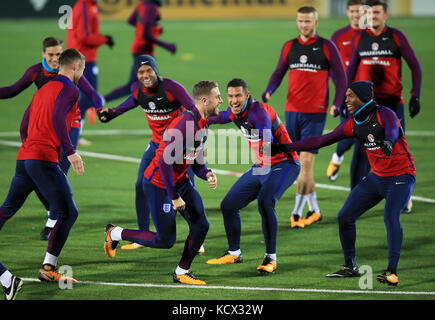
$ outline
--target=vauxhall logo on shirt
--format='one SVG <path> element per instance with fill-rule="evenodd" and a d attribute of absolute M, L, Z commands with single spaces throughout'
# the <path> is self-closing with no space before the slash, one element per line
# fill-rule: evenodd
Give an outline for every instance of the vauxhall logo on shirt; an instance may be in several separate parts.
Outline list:
<path fill-rule="evenodd" d="M 317 70 L 321 70 L 322 69 L 320 65 L 318 64 L 308 63 L 308 59 L 307 55 L 301 55 L 299 58 L 299 63 L 294 63 L 290 64 L 289 68 L 292 69 L 297 69 L 306 71 L 317 72 Z"/>
<path fill-rule="evenodd" d="M 379 50 L 380 46 L 379 47 L 379 43 L 375 42 L 374 41 L 371 45 L 371 50 L 365 51 L 359 51 L 360 56 L 362 57 L 381 56 L 392 56 L 394 55 L 391 49 L 383 50 Z"/>

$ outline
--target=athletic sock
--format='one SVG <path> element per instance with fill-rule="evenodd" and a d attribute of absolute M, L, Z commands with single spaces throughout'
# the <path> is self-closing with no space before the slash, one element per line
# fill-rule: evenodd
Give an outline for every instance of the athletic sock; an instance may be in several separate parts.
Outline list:
<path fill-rule="evenodd" d="M 342 163 L 344 159 L 344 155 L 340 156 L 335 152 L 334 153 L 332 157 L 333 162 L 337 164 L 341 165 L 341 163 Z"/>
<path fill-rule="evenodd" d="M 311 211 L 319 213 L 320 211 L 319 205 L 318 205 L 316 192 L 314 192 L 307 195 L 306 196 L 309 208 L 309 211 Z"/>
<path fill-rule="evenodd" d="M 277 257 L 276 253 L 270 254 L 271 253 L 266 253 L 265 255 L 265 259 L 267 257 L 276 262 L 277 261 Z"/>
<path fill-rule="evenodd" d="M 47 252 L 46 251 L 45 259 L 44 257 L 43 265 L 48 264 L 54 267 L 56 267 L 57 263 L 58 257 L 51 254 Z"/>
<path fill-rule="evenodd" d="M 111 232 L 110 234 L 112 241 L 121 241 L 122 239 L 122 234 L 123 228 L 116 226 Z"/>
<path fill-rule="evenodd" d="M 228 251 L 229 254 L 233 256 L 240 256 L 241 254 L 241 249 L 239 249 L 235 251 Z"/>
<path fill-rule="evenodd" d="M 307 200 L 305 196 L 301 194 L 296 194 L 295 201 L 295 205 L 293 210 L 292 215 L 297 215 L 300 217 L 302 217 L 302 212 L 305 205 L 305 203 Z"/>
<path fill-rule="evenodd" d="M 11 286 L 11 282 L 12 278 L 13 275 L 7 270 L 2 274 L 0 276 L 0 283 L 1 283 L 3 287 L 8 288 Z"/>
<path fill-rule="evenodd" d="M 54 228 L 55 224 L 56 224 L 57 220 L 55 220 L 48 218 L 46 223 L 45 227 L 52 228 Z"/>
<path fill-rule="evenodd" d="M 175 271 L 176 275 L 183 275 L 189 272 L 189 270 L 184 269 L 178 266 L 177 267 Z"/>

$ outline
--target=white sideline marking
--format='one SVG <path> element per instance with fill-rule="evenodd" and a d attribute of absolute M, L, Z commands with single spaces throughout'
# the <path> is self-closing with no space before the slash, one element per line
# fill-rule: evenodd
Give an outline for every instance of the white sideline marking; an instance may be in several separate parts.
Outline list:
<path fill-rule="evenodd" d="M 142 159 L 136 158 L 123 156 L 103 153 L 99 153 L 87 151 L 78 150 L 78 153 L 81 155 L 100 159 L 120 161 L 134 163 L 140 163 Z M 342 186 L 323 184 L 316 183 L 315 187 L 326 189 L 344 191 L 350 192 L 350 188 Z M 219 169 L 215 169 L 211 168 L 216 174 L 221 174 L 223 175 L 240 177 L 244 173 L 238 172 Z M 19 142 L 3 140 L 0 140 L 0 145 L 15 147 L 20 147 L 21 143 Z M 435 199 L 428 198 L 417 196 L 411 196 L 412 200 L 424 202 L 429 203 L 435 203 Z"/>
<path fill-rule="evenodd" d="M 435 292 L 427 291 L 429 292 L 421 291 L 388 291 L 366 290 L 351 290 L 329 289 L 317 289 L 295 288 L 279 288 L 257 287 L 247 287 L 225 286 L 194 285 L 165 285 L 161 284 L 133 283 L 98 282 L 92 281 L 79 281 L 78 284 L 86 284 L 97 285 L 112 286 L 133 287 L 156 288 L 167 288 L 210 289 L 231 290 L 254 291 L 275 291 L 288 292 L 311 293 L 328 293 L 351 294 L 381 294 L 414 295 L 435 295 Z M 28 278 L 21 278 L 25 281 L 36 282 L 40 282 L 40 279 Z"/>

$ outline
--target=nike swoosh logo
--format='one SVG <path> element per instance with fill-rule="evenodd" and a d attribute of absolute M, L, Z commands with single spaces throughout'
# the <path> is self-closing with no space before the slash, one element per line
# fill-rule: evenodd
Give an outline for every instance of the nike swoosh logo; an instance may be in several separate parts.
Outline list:
<path fill-rule="evenodd" d="M 401 184 L 405 184 L 405 182 L 397 182 L 394 184 L 398 185 Z"/>
<path fill-rule="evenodd" d="M 164 98 L 162 97 L 158 97 L 157 100 L 162 100 Z"/>
<path fill-rule="evenodd" d="M 383 37 L 382 40 L 385 41 L 389 39 L 388 37 Z"/>
<path fill-rule="evenodd" d="M 341 43 L 344 45 L 345 46 L 351 44 L 351 41 L 345 41 Z"/>
<path fill-rule="evenodd" d="M 317 48 L 313 48 L 313 51 L 319 50 L 321 48 L 315 47 Z"/>
<path fill-rule="evenodd" d="M 147 61 L 143 61 L 141 62 L 142 66 L 143 64 L 147 64 L 149 62 Z"/>

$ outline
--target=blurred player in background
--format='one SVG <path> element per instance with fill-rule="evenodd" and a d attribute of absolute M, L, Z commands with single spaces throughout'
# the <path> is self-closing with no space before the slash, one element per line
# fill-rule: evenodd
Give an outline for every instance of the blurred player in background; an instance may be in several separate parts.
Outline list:
<path fill-rule="evenodd" d="M 412 82 L 411 96 L 409 104 L 409 111 L 411 119 L 420 112 L 420 105 L 419 101 L 422 77 L 422 68 L 405 34 L 401 31 L 386 24 L 388 17 L 388 6 L 384 1 L 374 0 L 368 0 L 365 4 L 371 8 L 368 13 L 369 28 L 361 31 L 354 39 L 351 60 L 347 71 L 349 83 L 355 81 L 371 81 L 374 85 L 374 98 L 378 103 L 391 109 L 396 113 L 404 130 L 405 130 L 405 117 L 403 95 L 402 72 L 402 59 L 403 57 L 411 70 Z M 362 155 L 364 151 L 357 141 L 354 148 L 354 154 L 351 167 L 351 188 L 355 187 L 369 172 L 370 166 L 366 157 Z M 403 211 L 410 212 L 412 205 L 411 199 Z"/>
<path fill-rule="evenodd" d="M 176 51 L 176 44 L 164 42 L 158 39 L 159 36 L 162 32 L 162 28 L 160 25 L 160 19 L 161 19 L 159 7 L 161 6 L 161 0 L 141 0 L 135 8 L 133 12 L 128 19 L 129 24 L 135 27 L 135 37 L 131 49 L 133 57 L 133 65 L 128 83 L 123 86 L 116 88 L 106 95 L 104 97 L 105 101 L 107 102 L 126 96 L 130 93 L 130 85 L 137 80 L 135 64 L 135 60 L 137 56 L 145 54 L 153 56 L 156 45 L 160 46 L 165 49 L 174 54 Z"/>
<path fill-rule="evenodd" d="M 4 296 L 5 296 L 5 300 L 14 300 L 18 292 L 21 288 L 23 284 L 23 280 L 10 273 L 10 271 L 3 265 L 1 261 L 0 262 L 0 282 L 3 288 Z"/>
<path fill-rule="evenodd" d="M 264 239 L 266 250 L 263 262 L 258 266 L 257 270 L 262 273 L 273 273 L 277 268 L 277 262 L 276 247 L 278 226 L 275 205 L 287 189 L 293 184 L 300 172 L 299 156 L 296 152 L 286 153 L 282 144 L 291 142 L 284 125 L 272 107 L 255 100 L 250 95 L 247 84 L 244 80 L 235 78 L 227 84 L 228 108 L 217 116 L 209 118 L 209 124 L 225 124 L 233 121 L 247 139 L 255 155 L 256 163 L 237 180 L 223 200 L 221 206 L 228 243 L 228 251 L 220 258 L 207 260 L 207 264 L 226 264 L 239 263 L 243 261 L 240 245 L 241 225 L 240 210 L 257 198 L 258 209 L 261 216 Z"/>
<path fill-rule="evenodd" d="M 54 282 L 67 281 L 75 284 L 76 280 L 62 275 L 56 269 L 58 258 L 67 239 L 70 231 L 78 216 L 78 211 L 73 199 L 72 190 L 67 178 L 58 165 L 61 148 L 64 151 L 75 172 L 80 175 L 85 171 L 82 159 L 76 152 L 68 133 L 71 120 L 76 113 L 79 91 L 77 84 L 82 76 L 85 65 L 85 57 L 75 49 L 66 49 L 59 58 L 59 74 L 46 84 L 34 94 L 32 101 L 24 114 L 20 129 L 21 138 L 23 143 L 19 150 L 16 163 L 16 170 L 7 197 L 0 209 L 0 229 L 21 208 L 29 194 L 37 188 L 48 202 L 51 210 L 58 213 L 58 219 L 50 235 L 44 260 L 37 277 L 42 281 Z"/>
<path fill-rule="evenodd" d="M 107 122 L 128 111 L 135 108 L 140 105 L 144 110 L 150 128 L 152 132 L 152 137 L 142 157 L 135 186 L 135 201 L 138 225 L 140 230 L 149 231 L 150 219 L 150 210 L 147 204 L 142 182 L 145 171 L 155 156 L 156 152 L 163 140 L 163 135 L 165 130 L 172 121 L 186 109 L 194 109 L 195 103 L 185 88 L 179 83 L 171 79 L 160 77 L 155 59 L 149 55 L 138 55 L 135 60 L 134 68 L 137 80 L 131 86 L 131 95 L 124 102 L 114 109 L 104 108 L 99 113 L 99 119 L 103 122 Z M 122 249 L 132 249 L 141 248 L 144 246 L 134 243 L 122 246 Z M 194 186 L 194 173 L 188 168 L 188 173 Z"/>
<path fill-rule="evenodd" d="M 347 5 L 346 14 L 349 20 L 349 25 L 334 32 L 331 38 L 331 40 L 338 48 L 345 69 L 346 71 L 350 61 L 352 50 L 352 43 L 353 39 L 360 29 L 359 27 L 361 15 L 360 10 L 365 1 L 363 0 L 348 0 Z M 350 149 L 354 143 L 354 139 L 342 139 L 337 145 L 335 153 L 333 154 L 327 169 L 326 173 L 331 182 L 336 181 L 339 175 L 339 171 L 341 164 L 344 159 L 344 153 Z M 346 107 L 343 103 L 340 114 L 340 121 L 342 122 L 347 119 L 347 112 Z M 330 108 L 330 114 L 335 116 L 336 110 L 335 105 Z M 332 76 L 335 82 L 334 74 Z"/>
<path fill-rule="evenodd" d="M 0 99 L 5 99 L 14 97 L 29 87 L 33 82 L 39 89 L 58 74 L 59 68 L 59 58 L 63 50 L 62 46 L 63 40 L 53 37 L 46 37 L 42 43 L 42 62 L 29 67 L 21 78 L 17 82 L 10 86 L 0 88 Z M 38 189 L 34 189 L 37 195 L 47 210 L 48 214 L 48 218 L 45 226 L 41 233 L 41 240 L 48 240 L 49 235 L 57 220 L 57 213 L 51 211 L 48 202 L 44 199 Z M 92 102 L 96 109 L 102 108 L 102 99 L 83 75 L 77 85 Z M 80 133 L 80 124 L 81 116 L 79 110 L 71 121 L 69 135 L 72 144 L 76 149 Z M 70 167 L 70 163 L 62 150 L 59 166 L 66 175 Z"/>
<path fill-rule="evenodd" d="M 174 282 L 201 285 L 206 282 L 198 279 L 190 272 L 190 267 L 208 232 L 209 224 L 201 197 L 187 176 L 187 169 L 191 166 L 196 175 L 204 180 L 208 180 L 210 188 L 215 189 L 217 185 L 217 179 L 213 172 L 206 167 L 204 157 L 204 147 L 207 137 L 207 120 L 210 116 L 217 115 L 219 106 L 222 101 L 217 83 L 210 81 L 201 81 L 194 86 L 193 91 L 196 106 L 191 110 L 186 110 L 170 123 L 169 127 L 165 130 L 164 141 L 160 144 L 155 156 L 145 172 L 143 180 L 143 188 L 145 193 L 150 195 L 146 199 L 151 211 L 153 219 L 157 232 L 124 229 L 111 224 L 107 224 L 104 248 L 109 258 L 113 258 L 116 253 L 116 247 L 119 241 L 126 240 L 154 248 L 169 249 L 174 245 L 176 238 L 176 211 L 183 212 L 183 217 L 189 225 L 189 233 L 187 237 L 181 259 L 173 275 Z"/>
<path fill-rule="evenodd" d="M 380 282 L 395 286 L 398 282 L 397 270 L 403 236 L 403 232 L 400 220 L 400 215 L 408 200 L 415 186 L 415 180 L 416 168 L 408 147 L 400 121 L 395 113 L 391 109 L 384 106 L 379 106 L 374 99 L 373 82 L 359 81 L 351 84 L 346 92 L 346 102 L 348 111 L 352 116 L 342 123 L 330 133 L 322 136 L 307 138 L 288 146 L 289 151 L 317 149 L 334 143 L 342 139 L 354 137 L 360 141 L 366 152 L 373 171 L 357 185 L 352 190 L 338 215 L 339 231 L 340 239 L 344 256 L 344 267 L 336 272 L 326 275 L 331 278 L 356 277 L 360 276 L 356 259 L 355 245 L 356 241 L 356 220 L 363 214 L 385 199 L 384 216 L 384 221 L 387 233 L 388 253 L 388 266 L 384 273 L 376 276 Z"/>
<path fill-rule="evenodd" d="M 86 65 L 84 75 L 95 90 L 98 90 L 98 73 L 97 58 L 98 48 L 105 44 L 111 48 L 115 45 L 112 36 L 100 34 L 99 27 L 99 17 L 97 4 L 98 0 L 78 0 L 75 4 L 72 11 L 72 28 L 67 30 L 66 48 L 74 48 L 81 52 L 86 58 Z M 82 115 L 81 126 L 83 127 L 86 114 L 91 124 L 95 124 L 97 106 L 91 101 L 83 91 L 80 92 L 79 109 Z M 89 145 L 92 143 L 84 138 L 80 138 L 79 145 Z"/>
<path fill-rule="evenodd" d="M 347 82 L 345 73 L 338 50 L 334 43 L 317 35 L 316 30 L 318 23 L 318 14 L 315 8 L 309 6 L 305 6 L 298 9 L 296 20 L 300 35 L 296 38 L 286 42 L 283 46 L 277 66 L 270 79 L 266 89 L 262 96 L 264 102 L 267 102 L 279 86 L 288 69 L 290 69 L 288 79 L 288 93 L 285 107 L 286 121 L 286 128 L 292 141 L 297 141 L 310 136 L 321 135 L 325 125 L 329 101 L 329 72 L 333 72 L 336 79 L 336 91 L 333 106 L 336 110 L 337 115 L 343 99 Z M 322 219 L 315 189 L 314 170 L 314 160 L 318 150 L 312 150 L 300 153 L 301 171 L 297 181 L 295 205 L 290 219 L 292 228 L 303 228 Z M 306 218 L 302 218 L 302 211 L 307 201 L 309 208 Z"/>

